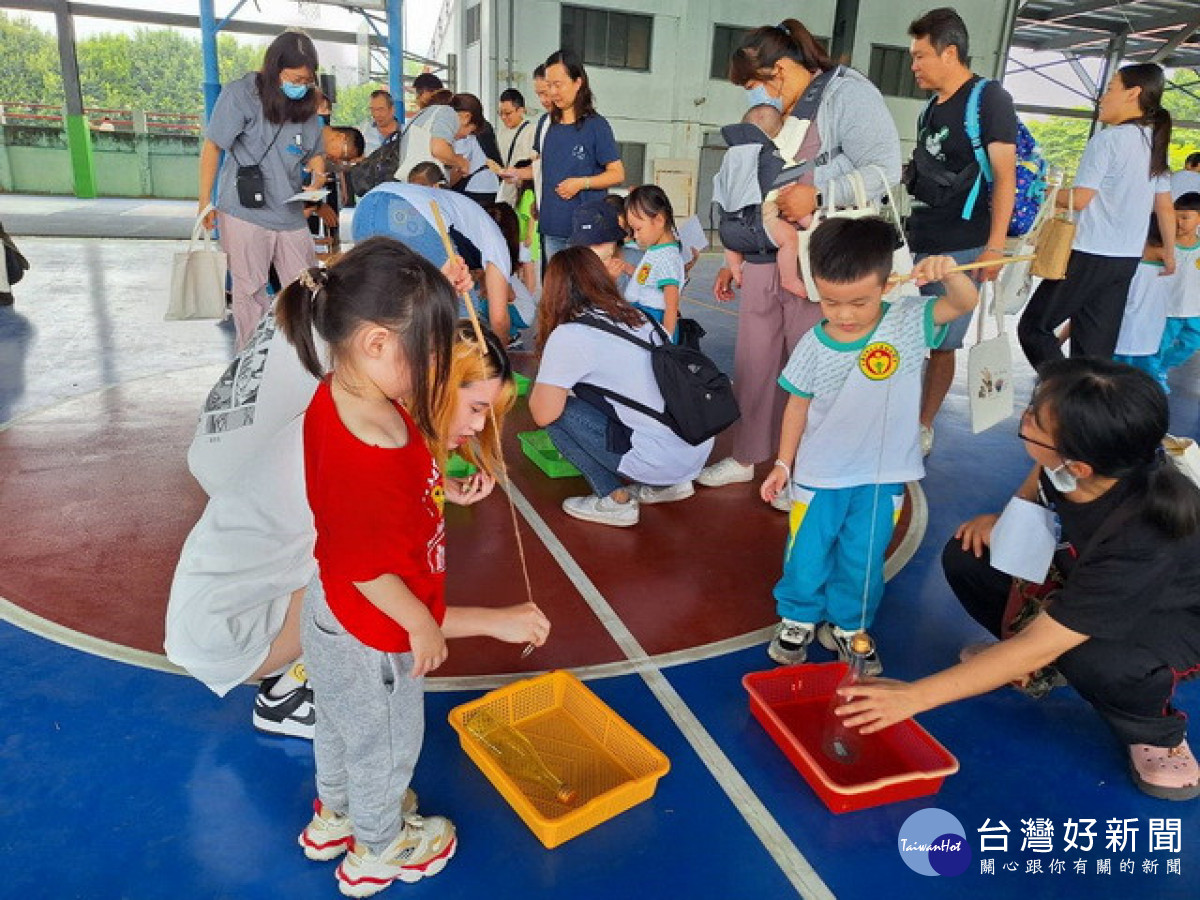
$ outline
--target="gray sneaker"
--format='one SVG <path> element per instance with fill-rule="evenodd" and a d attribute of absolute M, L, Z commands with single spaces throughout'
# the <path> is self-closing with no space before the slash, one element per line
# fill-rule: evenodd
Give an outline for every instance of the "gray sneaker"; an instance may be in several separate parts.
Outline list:
<path fill-rule="evenodd" d="M 793 665 L 805 662 L 807 658 L 807 649 L 814 636 L 814 625 L 797 622 L 787 619 L 782 619 L 776 628 L 776 632 L 767 649 L 769 657 L 775 662 L 781 665 Z"/>
<path fill-rule="evenodd" d="M 599 497 L 594 495 L 579 497 L 566 498 L 562 504 L 563 511 L 573 517 L 581 520 L 618 527 L 630 527 L 636 525 L 639 519 L 639 504 L 637 499 L 632 499 L 625 503 L 619 503 L 610 497 Z"/>
<path fill-rule="evenodd" d="M 629 490 L 634 499 L 640 504 L 645 505 L 674 502 L 690 498 L 695 492 L 692 480 L 663 487 L 658 487 L 641 484 L 631 485 Z"/>
<path fill-rule="evenodd" d="M 851 654 L 850 643 L 853 633 L 841 634 L 829 623 L 821 623 L 816 632 L 817 641 L 827 649 L 837 653 L 839 660 L 848 662 Z M 865 673 L 869 676 L 878 676 L 882 671 L 882 665 L 877 653 L 874 648 L 866 659 Z"/>

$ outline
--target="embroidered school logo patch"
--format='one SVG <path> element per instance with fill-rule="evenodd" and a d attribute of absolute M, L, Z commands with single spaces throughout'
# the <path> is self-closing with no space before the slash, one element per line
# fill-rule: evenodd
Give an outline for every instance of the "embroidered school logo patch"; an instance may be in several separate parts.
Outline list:
<path fill-rule="evenodd" d="M 928 876 L 956 876 L 962 874 L 971 863 L 971 851 L 966 839 L 964 828 L 955 816 L 941 809 L 932 807 L 915 812 L 907 818 L 899 830 L 898 849 L 903 862 L 915 872 Z"/>
<path fill-rule="evenodd" d="M 861 370 L 866 377 L 873 381 L 885 380 L 895 373 L 899 365 L 899 353 L 894 346 L 885 342 L 877 342 L 867 345 L 860 354 L 858 362 Z"/>
<path fill-rule="evenodd" d="M 645 285 L 649 276 L 651 268 L 649 264 L 641 265 L 637 271 L 636 280 L 639 285 Z"/>

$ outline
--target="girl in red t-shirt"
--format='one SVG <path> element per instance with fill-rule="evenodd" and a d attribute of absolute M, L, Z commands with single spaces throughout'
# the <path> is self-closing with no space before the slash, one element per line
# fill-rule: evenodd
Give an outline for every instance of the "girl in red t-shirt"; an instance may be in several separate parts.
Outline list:
<path fill-rule="evenodd" d="M 318 794 L 316 813 L 299 840 L 309 857 L 328 860 L 349 849 L 336 874 L 343 894 L 368 897 L 398 879 L 409 882 L 440 872 L 457 847 L 454 826 L 443 817 L 418 817 L 408 787 L 423 739 L 423 677 L 447 658 L 446 637 L 482 631 L 481 623 L 466 609 L 447 616 L 444 600 L 444 488 L 440 465 L 451 437 L 439 433 L 439 421 L 455 429 L 454 442 L 478 431 L 501 393 L 508 362 L 502 356 L 462 414 L 444 415 L 444 408 L 458 400 L 460 391 L 449 391 L 455 334 L 453 290 L 437 269 L 402 244 L 383 237 L 360 243 L 328 271 L 310 269 L 281 295 L 277 318 L 307 368 L 322 380 L 306 413 L 304 429 L 306 487 L 317 531 L 315 554 L 320 570 L 305 594 L 302 641 L 316 709 L 315 752 Z M 472 503 L 492 490 L 490 475 L 452 485 L 453 499 Z M 549 626 L 535 627 L 538 611 L 517 639 L 541 643 Z M 326 374 L 312 335 L 314 329 L 328 344 L 333 369 Z"/>

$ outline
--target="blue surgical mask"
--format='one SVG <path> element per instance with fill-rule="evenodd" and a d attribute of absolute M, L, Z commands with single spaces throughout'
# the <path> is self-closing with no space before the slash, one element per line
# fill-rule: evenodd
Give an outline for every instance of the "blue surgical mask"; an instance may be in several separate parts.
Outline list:
<path fill-rule="evenodd" d="M 755 87 L 746 89 L 747 101 L 748 108 L 752 108 L 760 105 L 768 105 L 773 107 L 782 113 L 783 109 L 783 103 L 781 98 L 772 96 L 766 89 L 763 84 L 759 83 Z"/>
<path fill-rule="evenodd" d="M 1078 484 L 1077 478 L 1067 467 L 1068 463 L 1065 460 L 1062 465 L 1054 469 L 1044 468 L 1045 473 L 1051 483 L 1059 492 L 1064 494 L 1072 492 L 1076 489 Z"/>
<path fill-rule="evenodd" d="M 310 89 L 310 85 L 306 84 L 295 84 L 284 80 L 281 84 L 281 88 L 284 94 L 291 100 L 301 100 L 306 96 Z"/>

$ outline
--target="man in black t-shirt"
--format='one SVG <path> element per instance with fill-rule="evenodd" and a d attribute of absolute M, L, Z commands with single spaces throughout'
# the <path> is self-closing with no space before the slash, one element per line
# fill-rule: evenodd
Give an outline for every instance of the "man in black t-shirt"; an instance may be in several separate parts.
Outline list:
<path fill-rule="evenodd" d="M 905 182 L 915 202 L 907 227 L 909 243 L 917 259 L 930 255 L 950 255 L 960 263 L 1000 258 L 1004 254 L 1005 242 L 1015 200 L 1017 120 L 1011 96 L 995 81 L 982 88 L 979 107 L 979 137 L 994 174 L 994 185 L 980 177 L 977 195 L 967 217 L 963 218 L 979 168 L 966 126 L 967 104 L 973 88 L 980 79 L 969 70 L 968 36 L 965 24 L 954 9 L 940 7 L 913 21 L 908 29 L 912 67 L 918 86 L 937 94 L 918 120 L 917 144 Z M 933 423 L 954 378 L 956 350 L 961 348 L 971 318 L 968 314 L 951 323 L 941 347 L 931 351 L 925 374 L 920 413 L 922 450 L 928 455 L 933 443 Z M 981 280 L 994 280 L 999 269 L 981 269 Z M 922 289 L 925 294 L 940 294 L 943 288 L 938 283 Z"/>

